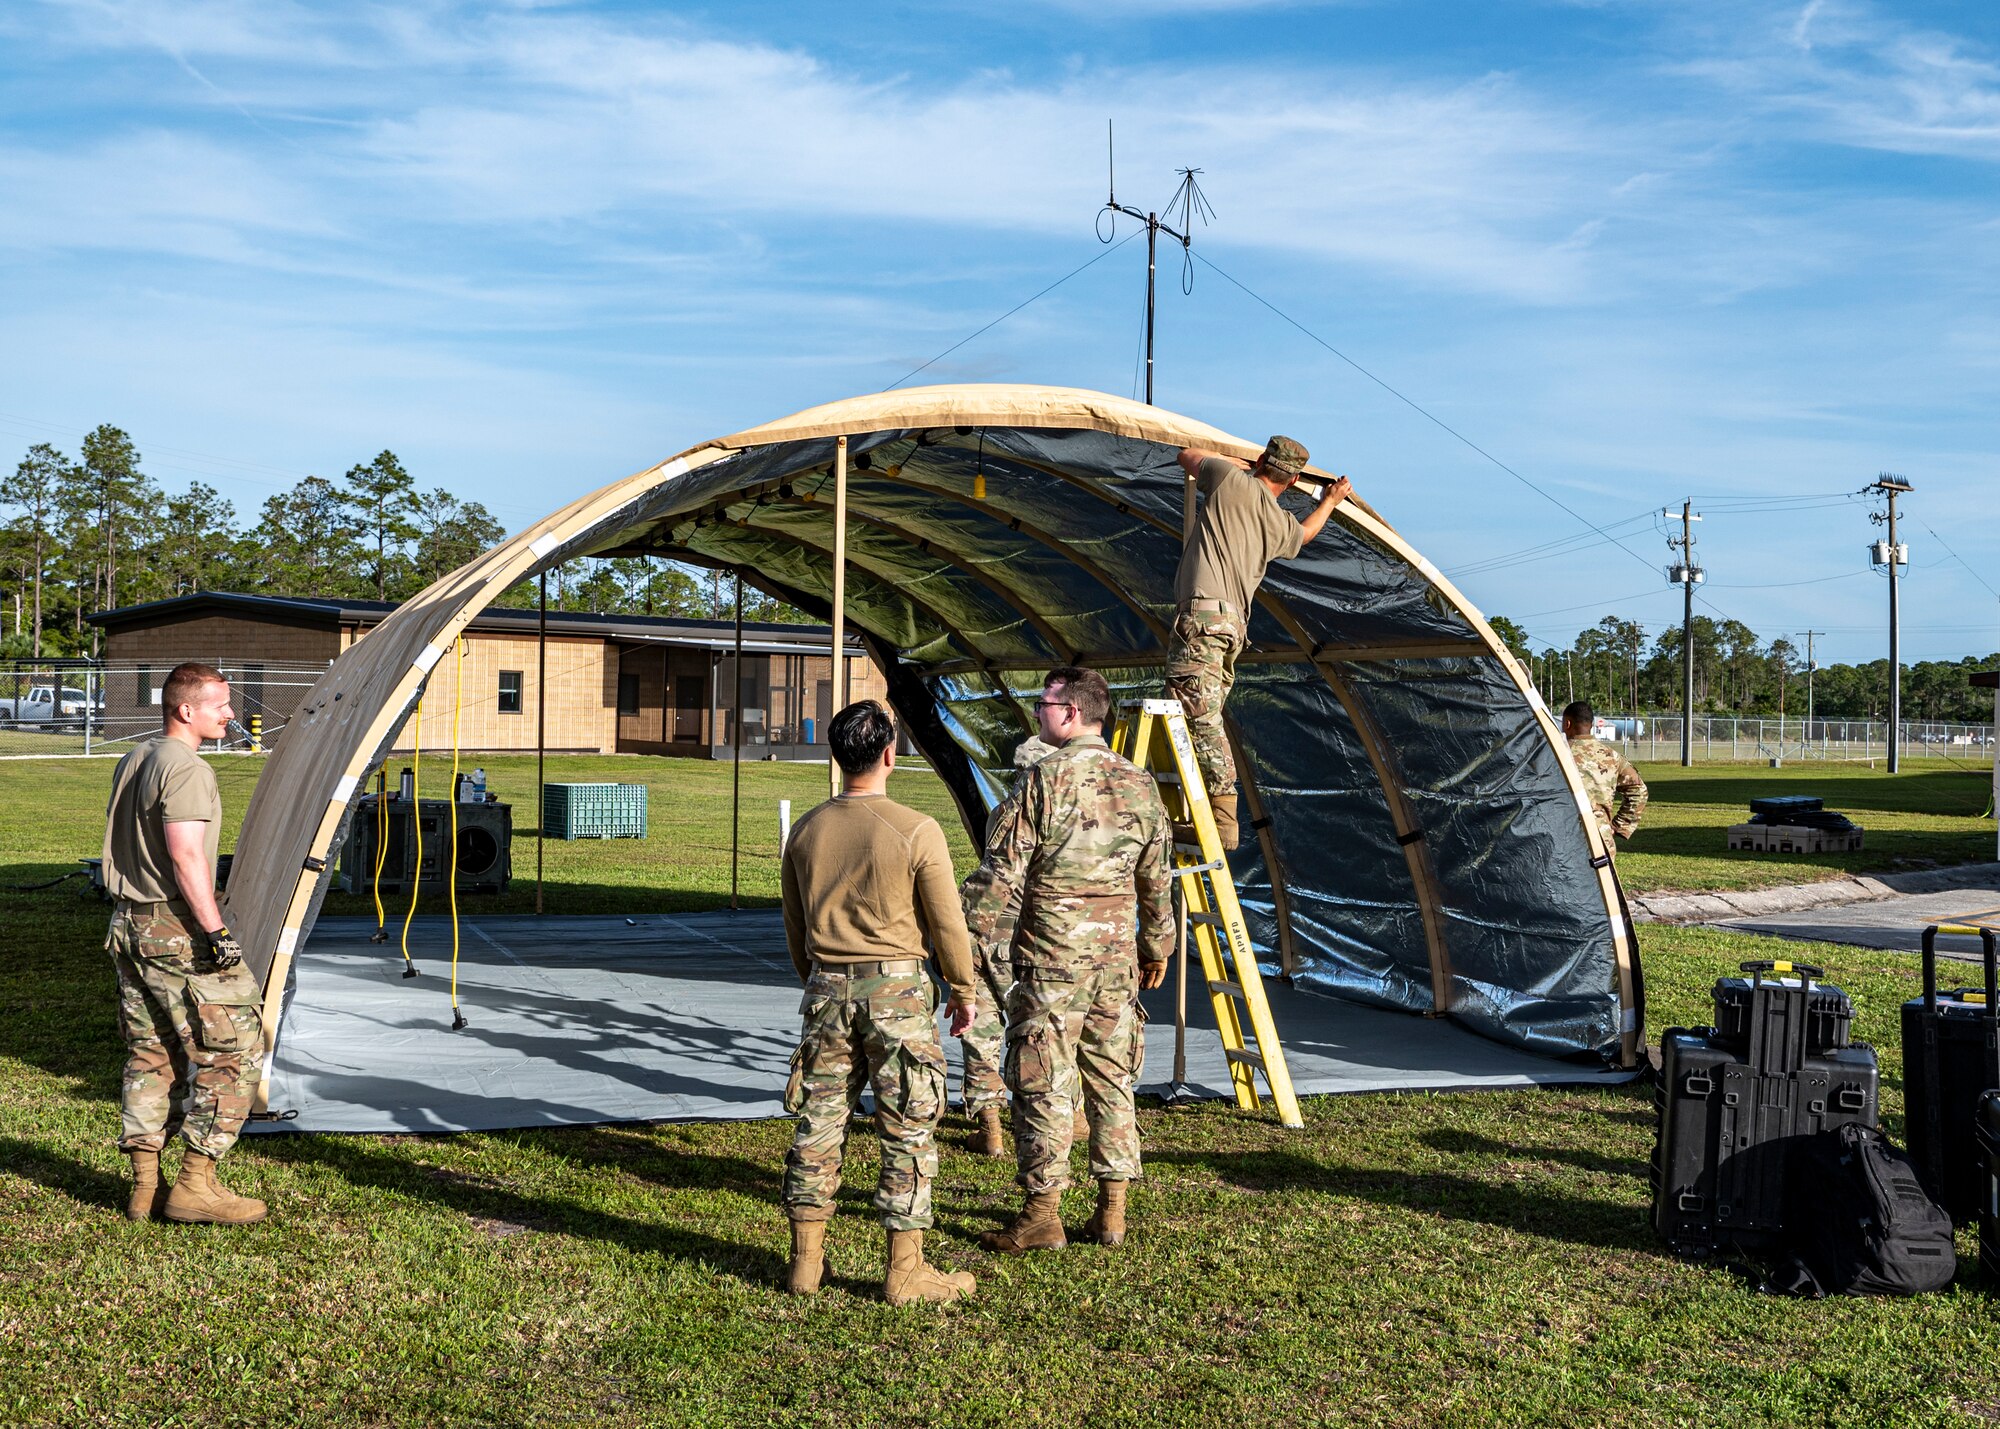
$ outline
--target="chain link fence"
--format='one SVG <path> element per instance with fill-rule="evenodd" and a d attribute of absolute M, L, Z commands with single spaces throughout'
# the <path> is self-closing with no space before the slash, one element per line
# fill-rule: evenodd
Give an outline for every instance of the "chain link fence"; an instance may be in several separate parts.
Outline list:
<path fill-rule="evenodd" d="M 1765 719 L 1695 716 L 1692 728 L 1692 757 L 1698 762 L 1844 761 L 1870 763 L 1886 759 L 1888 752 L 1888 722 L 1876 720 Z M 1922 721 L 1903 721 L 1899 744 L 1902 757 L 1943 757 L 1959 762 L 1991 766 L 1995 757 L 1994 726 Z M 1617 745 L 1633 760 L 1679 760 L 1683 720 L 1681 715 L 1600 715 L 1599 736 Z"/>
<path fill-rule="evenodd" d="M 79 660 L 0 661 L 0 760 L 58 757 L 119 757 L 136 742 L 159 732 L 162 720 L 161 693 L 171 666 Z M 216 666 L 231 681 L 231 694 L 239 728 L 227 739 L 204 745 L 212 751 L 254 753 L 270 748 L 282 735 L 308 690 L 326 672 L 324 663 L 247 662 Z"/>

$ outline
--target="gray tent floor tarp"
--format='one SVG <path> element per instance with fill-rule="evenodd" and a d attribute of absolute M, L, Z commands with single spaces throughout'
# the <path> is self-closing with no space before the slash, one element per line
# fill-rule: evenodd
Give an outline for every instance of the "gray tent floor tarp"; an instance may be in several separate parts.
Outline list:
<path fill-rule="evenodd" d="M 430 916 L 414 922 L 410 946 L 421 976 L 405 980 L 394 927 L 389 945 L 371 945 L 372 919 L 321 919 L 301 957 L 271 1077 L 270 1108 L 297 1116 L 260 1129 L 324 1132 L 429 1133 L 637 1121 L 763 1118 L 783 1115 L 779 1097 L 799 1025 L 799 992 L 775 909 L 734 913 L 544 918 L 497 916 L 460 919 L 459 1000 L 470 1025 L 450 1030 L 450 923 Z M 1297 990 L 1270 983 L 1273 1011 L 1300 1094 L 1616 1084 L 1633 1074 L 1544 1057 L 1484 1038 L 1442 1019 L 1426 1019 Z M 1227 1075 L 1205 999 L 1190 996 L 1188 1079 L 1200 1096 L 1229 1096 Z M 1146 999 L 1151 1020 L 1143 1091 L 1163 1093 L 1173 1065 L 1171 981 Z M 958 1084 L 957 1041 L 946 1037 L 955 1103 Z"/>

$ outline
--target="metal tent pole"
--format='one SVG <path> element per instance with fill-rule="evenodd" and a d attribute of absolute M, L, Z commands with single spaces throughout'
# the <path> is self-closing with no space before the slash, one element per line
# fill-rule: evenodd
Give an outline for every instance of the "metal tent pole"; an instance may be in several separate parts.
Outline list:
<path fill-rule="evenodd" d="M 843 434 L 836 441 L 833 567 L 831 614 L 831 667 L 835 714 L 846 707 L 849 694 L 844 642 L 846 535 L 846 498 L 848 439 Z M 828 772 L 830 797 L 839 793 L 839 769 L 829 750 Z"/>
<path fill-rule="evenodd" d="M 742 578 L 740 570 L 735 573 L 734 671 L 732 802 L 731 895 L 731 911 L 738 910 L 740 836 L 740 785 L 743 720 L 743 689 L 744 685 L 743 658 Z"/>
<path fill-rule="evenodd" d="M 536 885 L 535 914 L 540 917 L 544 912 L 544 859 L 545 821 L 543 813 L 545 797 L 546 688 L 547 574 L 544 569 L 539 580 L 537 711 L 537 790 L 535 810 L 536 820 Z"/>

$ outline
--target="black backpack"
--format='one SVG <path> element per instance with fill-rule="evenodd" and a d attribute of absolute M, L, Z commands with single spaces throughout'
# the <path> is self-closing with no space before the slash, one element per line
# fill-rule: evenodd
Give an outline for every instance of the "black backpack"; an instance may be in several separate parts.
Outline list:
<path fill-rule="evenodd" d="M 1786 1230 L 1790 1259 L 1780 1264 L 1764 1288 L 1772 1292 L 1816 1297 L 1832 1295 L 1911 1295 L 1943 1289 L 1955 1278 L 1956 1260 L 1951 1219 L 1925 1193 L 1911 1158 L 1873 1127 L 1851 1122 L 1808 1137 L 1794 1150 L 1789 1167 Z"/>

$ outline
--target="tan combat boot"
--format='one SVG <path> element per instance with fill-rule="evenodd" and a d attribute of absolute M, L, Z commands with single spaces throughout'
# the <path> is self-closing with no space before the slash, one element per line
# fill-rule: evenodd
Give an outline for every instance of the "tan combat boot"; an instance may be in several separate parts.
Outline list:
<path fill-rule="evenodd" d="M 998 1106 L 991 1105 L 982 1108 L 977 1114 L 977 1128 L 970 1146 L 974 1154 L 991 1157 L 999 1157 L 1007 1154 L 1001 1124 L 1001 1114 Z"/>
<path fill-rule="evenodd" d="M 166 1219 L 174 1222 L 237 1225 L 254 1223 L 263 1219 L 268 1211 L 262 1200 L 238 1196 L 220 1183 L 215 1159 L 190 1148 L 186 1154 L 181 1170 L 166 1201 L 163 1212 Z"/>
<path fill-rule="evenodd" d="M 1239 842 L 1239 828 L 1237 814 L 1238 795 L 1233 791 L 1213 798 L 1212 810 L 1221 846 L 1226 850 L 1237 849 Z"/>
<path fill-rule="evenodd" d="M 1003 1230 L 984 1232 L 981 1237 L 982 1248 L 1004 1254 L 1015 1254 L 1033 1250 L 1065 1248 L 1067 1240 L 1059 1215 L 1061 1191 L 1030 1193 L 1022 1210 L 1013 1223 Z"/>
<path fill-rule="evenodd" d="M 793 1218 L 791 1222 L 792 1248 L 786 1283 L 787 1293 L 794 1295 L 816 1295 L 820 1290 L 825 1268 L 824 1244 L 827 1222 L 823 1220 L 804 1220 Z"/>
<path fill-rule="evenodd" d="M 160 1179 L 160 1151 L 133 1148 L 127 1151 L 132 1167 L 133 1185 L 125 1210 L 126 1218 L 135 1221 L 158 1220 L 164 1211 L 169 1189 Z"/>
<path fill-rule="evenodd" d="M 942 1272 L 925 1261 L 923 1255 L 923 1232 L 919 1230 L 889 1230 L 888 1235 L 888 1262 L 885 1280 L 885 1297 L 892 1306 L 899 1306 L 916 1302 L 948 1303 L 973 1295 L 975 1279 L 967 1272 Z"/>
<path fill-rule="evenodd" d="M 1099 1181 L 1096 1207 L 1085 1228 L 1084 1237 L 1101 1245 L 1113 1246 L 1122 1244 L 1126 1233 L 1125 1212 L 1128 1181 L 1107 1179 Z"/>

